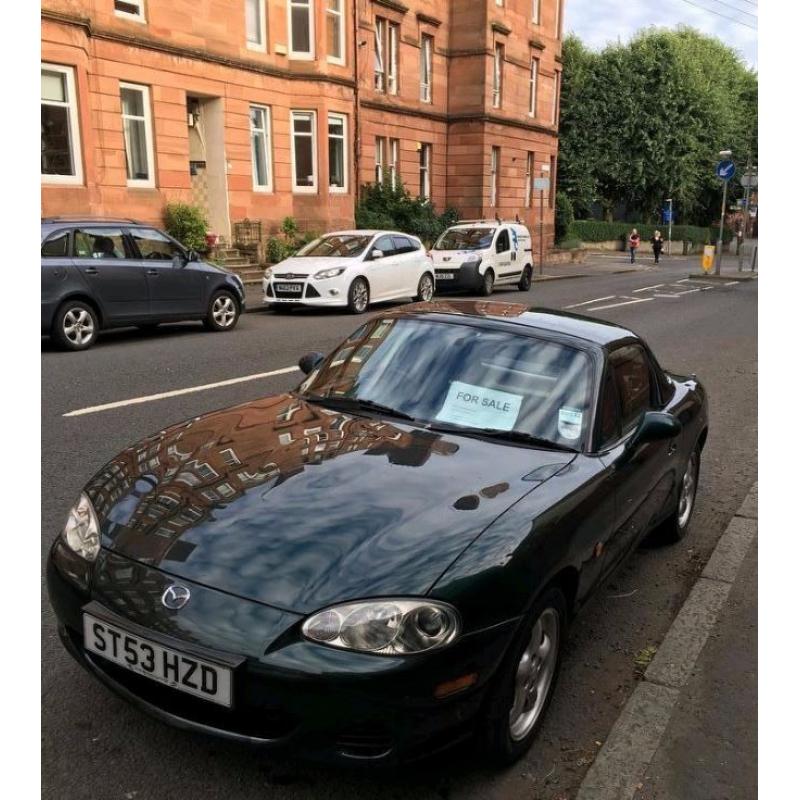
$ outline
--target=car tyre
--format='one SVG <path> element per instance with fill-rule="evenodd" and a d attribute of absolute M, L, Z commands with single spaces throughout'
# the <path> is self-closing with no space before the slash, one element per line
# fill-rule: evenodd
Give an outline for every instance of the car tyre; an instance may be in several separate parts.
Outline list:
<path fill-rule="evenodd" d="M 518 284 L 518 289 L 521 291 L 527 291 L 531 288 L 532 282 L 532 267 L 528 264 L 524 269 L 522 275 Z"/>
<path fill-rule="evenodd" d="M 62 349 L 75 351 L 86 350 L 95 343 L 99 329 L 99 321 L 96 311 L 84 301 L 70 300 L 62 304 L 56 312 L 51 333 L 56 342 Z"/>
<path fill-rule="evenodd" d="M 657 532 L 657 539 L 666 544 L 675 543 L 683 539 L 689 530 L 695 506 L 700 466 L 700 447 L 697 446 L 687 462 L 679 483 L 675 509 Z"/>
<path fill-rule="evenodd" d="M 493 292 L 495 277 L 492 269 L 487 269 L 482 278 L 482 281 L 479 288 L 479 295 L 486 297 L 490 296 Z"/>
<path fill-rule="evenodd" d="M 418 286 L 417 294 L 414 299 L 418 302 L 430 302 L 433 298 L 435 289 L 434 285 L 434 281 L 430 273 L 426 272 L 420 279 Z"/>
<path fill-rule="evenodd" d="M 529 749 L 545 717 L 557 680 L 568 617 L 566 600 L 560 588 L 551 587 L 537 600 L 519 628 L 487 696 L 482 728 L 484 747 L 491 761 L 499 766 L 508 765 L 518 760 Z"/>
<path fill-rule="evenodd" d="M 203 322 L 205 329 L 213 331 L 222 332 L 231 330 L 236 326 L 240 313 L 238 302 L 232 293 L 226 290 L 219 290 L 212 295 L 209 302 L 207 314 Z"/>
<path fill-rule="evenodd" d="M 365 279 L 360 276 L 352 281 L 348 293 L 348 308 L 351 313 L 356 314 L 360 314 L 365 312 L 369 305 L 370 296 L 369 287 Z"/>

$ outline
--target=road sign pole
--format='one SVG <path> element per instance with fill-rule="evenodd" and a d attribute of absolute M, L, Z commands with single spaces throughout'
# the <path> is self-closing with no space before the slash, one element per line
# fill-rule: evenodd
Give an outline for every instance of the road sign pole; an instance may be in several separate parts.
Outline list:
<path fill-rule="evenodd" d="M 539 273 L 541 276 L 543 273 L 544 237 L 544 190 L 540 188 L 540 217 L 539 221 L 540 245 L 540 250 Z"/>
<path fill-rule="evenodd" d="M 724 179 L 723 186 L 723 190 L 722 207 L 718 240 L 717 243 L 717 254 L 715 272 L 716 275 L 720 275 L 721 271 L 722 261 L 723 233 L 727 196 L 728 181 Z"/>
<path fill-rule="evenodd" d="M 669 207 L 669 216 L 668 239 L 668 255 L 671 255 L 672 230 L 673 218 L 673 199 L 668 199 Z"/>

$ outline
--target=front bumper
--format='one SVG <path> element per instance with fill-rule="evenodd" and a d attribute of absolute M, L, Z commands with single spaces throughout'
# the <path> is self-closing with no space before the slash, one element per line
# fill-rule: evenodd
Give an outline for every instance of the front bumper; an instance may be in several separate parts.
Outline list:
<path fill-rule="evenodd" d="M 168 612 L 159 605 L 162 592 L 174 580 L 162 573 L 102 550 L 89 592 L 77 586 L 70 556 L 58 541 L 51 552 L 47 570 L 48 589 L 64 645 L 80 664 L 109 688 L 143 711 L 173 726 L 261 747 L 286 748 L 309 757 L 329 761 L 396 763 L 420 758 L 459 741 L 471 733 L 488 686 L 512 636 L 515 621 L 468 635 L 444 650 L 409 658 L 390 658 L 343 651 L 308 642 L 299 635 L 301 617 L 184 581 L 192 590 L 192 601 L 179 612 Z M 81 614 L 85 605 L 100 606 L 124 627 L 145 624 L 157 639 L 179 650 L 188 646 L 244 658 L 234 673 L 234 706 L 230 709 L 212 704 L 128 671 L 83 649 Z M 436 686 L 473 672 L 478 677 L 472 687 L 440 700 L 435 696 Z M 112 575 L 125 575 L 125 587 L 108 583 Z M 239 621 L 235 629 L 226 627 L 229 619 Z"/>
<path fill-rule="evenodd" d="M 483 278 L 479 269 L 479 264 L 463 264 L 452 267 L 438 264 L 435 268 L 436 293 L 450 291 L 476 291 L 482 286 Z M 452 278 L 443 277 L 447 275 L 453 275 Z"/>
<path fill-rule="evenodd" d="M 335 278 L 316 282 L 310 279 L 301 281 L 283 281 L 272 279 L 263 281 L 262 286 L 265 304 L 297 305 L 317 307 L 342 307 L 347 306 L 348 302 L 347 292 L 349 287 Z M 283 291 L 275 285 L 286 284 L 298 287 L 296 291 L 292 292 Z"/>

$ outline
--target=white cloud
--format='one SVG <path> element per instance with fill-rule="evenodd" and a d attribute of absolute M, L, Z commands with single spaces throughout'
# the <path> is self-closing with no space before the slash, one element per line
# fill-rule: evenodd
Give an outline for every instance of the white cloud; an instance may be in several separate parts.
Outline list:
<path fill-rule="evenodd" d="M 715 36 L 738 51 L 750 66 L 757 67 L 757 32 L 687 3 L 682 0 L 621 0 L 566 0 L 565 21 L 565 31 L 576 33 L 590 48 L 599 49 L 610 43 L 626 42 L 639 30 L 651 26 L 674 28 L 681 24 L 687 24 L 704 33 Z M 692 2 L 718 13 L 737 18 L 749 25 L 756 26 L 758 21 L 748 14 L 757 14 L 757 7 L 741 0 L 726 0 L 727 5 L 723 6 L 710 0 L 692 0 Z M 743 13 L 738 14 L 727 6 L 741 7 Z"/>

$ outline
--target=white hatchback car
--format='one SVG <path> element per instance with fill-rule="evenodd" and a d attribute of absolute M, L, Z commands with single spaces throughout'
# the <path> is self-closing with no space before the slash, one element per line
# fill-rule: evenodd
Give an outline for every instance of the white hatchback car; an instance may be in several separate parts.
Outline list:
<path fill-rule="evenodd" d="M 294 256 L 286 259 L 265 271 L 263 280 L 264 302 L 274 307 L 295 305 L 347 307 L 353 313 L 363 313 L 370 303 L 412 297 L 419 301 L 431 301 L 435 288 L 433 263 L 420 240 L 411 235 L 392 231 L 352 230 L 328 233 L 305 246 Z"/>

